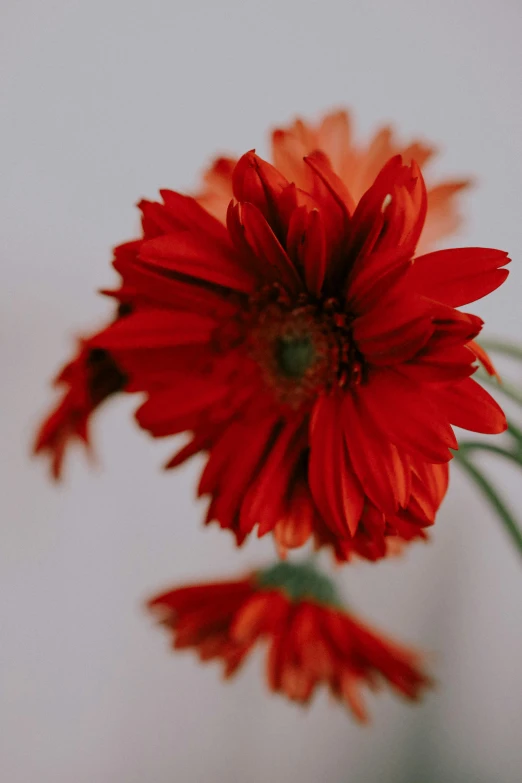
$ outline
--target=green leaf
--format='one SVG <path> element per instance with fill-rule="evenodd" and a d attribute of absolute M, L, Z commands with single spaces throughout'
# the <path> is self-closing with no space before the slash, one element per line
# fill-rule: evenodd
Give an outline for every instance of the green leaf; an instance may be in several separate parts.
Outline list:
<path fill-rule="evenodd" d="M 456 454 L 457 457 L 464 454 L 464 459 L 466 454 L 475 451 L 482 451 L 492 453 L 506 458 L 514 462 L 518 467 L 522 467 L 522 454 L 518 451 L 512 451 L 490 443 L 481 441 L 465 441 L 459 443 L 459 450 L 460 454 Z"/>
<path fill-rule="evenodd" d="M 522 556 L 522 531 L 520 530 L 517 522 L 508 508 L 494 487 L 479 468 L 477 468 L 469 458 L 465 455 L 470 449 L 466 447 L 462 453 L 455 453 L 455 457 L 459 463 L 481 490 L 488 501 L 499 517 L 519 554 Z M 506 457 L 509 452 L 503 452 Z"/>

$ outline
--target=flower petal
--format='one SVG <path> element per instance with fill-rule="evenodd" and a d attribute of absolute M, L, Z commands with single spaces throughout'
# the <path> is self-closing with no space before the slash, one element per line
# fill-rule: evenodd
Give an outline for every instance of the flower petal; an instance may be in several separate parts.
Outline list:
<path fill-rule="evenodd" d="M 449 461 L 452 456 L 448 448 L 457 448 L 457 442 L 446 415 L 438 406 L 438 397 L 433 403 L 427 396 L 422 386 L 409 381 L 399 373 L 392 369 L 387 369 L 374 372 L 364 388 L 364 400 L 370 414 L 383 431 L 383 436 L 425 462 L 439 463 Z"/>
<path fill-rule="evenodd" d="M 406 286 L 399 282 L 377 301 L 372 309 L 356 319 L 353 324 L 353 337 L 359 350 L 367 361 L 375 365 L 383 366 L 401 363 L 413 358 L 428 342 L 433 334 L 434 328 L 427 303 L 419 297 L 413 296 Z"/>
<path fill-rule="evenodd" d="M 400 367 L 400 372 L 415 381 L 425 383 L 456 382 L 468 377 L 476 371 L 473 353 L 468 346 L 452 346 L 448 347 L 435 343 L 433 347 L 429 345 L 424 349 L 412 360 L 407 362 Z"/>
<path fill-rule="evenodd" d="M 225 249 L 218 246 L 210 236 L 195 230 L 163 235 L 143 242 L 140 251 L 140 258 L 151 267 L 172 272 L 243 293 L 250 293 L 255 289 L 256 279 L 251 270 L 244 267 L 231 246 Z"/>
<path fill-rule="evenodd" d="M 240 528 L 243 533 L 250 532 L 255 524 L 258 524 L 258 536 L 260 537 L 271 531 L 280 520 L 285 510 L 285 503 L 297 459 L 300 453 L 300 448 L 295 446 L 301 441 L 300 432 L 302 421 L 300 417 L 294 417 L 285 423 L 281 423 L 277 434 L 274 433 L 261 465 L 242 501 L 240 515 Z"/>
<path fill-rule="evenodd" d="M 477 359 L 482 365 L 489 375 L 496 378 L 500 383 L 500 377 L 488 353 L 485 351 L 483 347 L 474 341 L 469 342 L 467 347 L 471 350 Z"/>
<path fill-rule="evenodd" d="M 383 436 L 382 432 L 375 424 L 364 405 L 364 390 L 357 389 L 351 394 L 345 394 L 342 403 L 342 425 L 351 463 L 365 493 L 380 510 L 389 514 L 396 512 L 400 506 L 406 507 L 411 490 L 411 474 L 409 462 L 404 453 Z"/>
<path fill-rule="evenodd" d="M 327 190 L 345 214 L 348 219 L 355 209 L 355 203 L 350 193 L 342 181 L 333 170 L 327 155 L 319 150 L 315 150 L 305 157 L 305 162 L 315 173 L 323 183 Z"/>
<path fill-rule="evenodd" d="M 459 383 L 440 390 L 437 395 L 437 403 L 453 425 L 472 431 L 488 434 L 497 434 L 503 432 L 508 428 L 505 414 L 490 394 L 471 378 L 467 378 Z"/>
<path fill-rule="evenodd" d="M 307 290 L 314 295 L 319 296 L 322 288 L 326 267 L 326 241 L 323 221 L 319 209 L 310 209 L 303 206 L 297 208 L 293 211 L 289 226 L 287 241 L 287 249 L 303 269 Z"/>
<path fill-rule="evenodd" d="M 437 301 L 456 308 L 482 298 L 500 286 L 508 276 L 508 271 L 502 268 L 511 261 L 504 251 L 475 247 L 444 250 L 438 251 L 416 258 L 412 270 L 411 278 L 418 292 Z"/>
<path fill-rule="evenodd" d="M 222 400 L 230 392 L 226 385 L 213 382 L 213 377 L 192 376 L 189 374 L 180 372 L 176 383 L 163 390 L 153 392 L 150 396 L 138 409 L 136 413 L 136 419 L 140 426 L 149 432 L 155 437 L 167 436 L 191 429 L 195 426 L 202 412 L 212 408 Z"/>
<path fill-rule="evenodd" d="M 134 351 L 138 349 L 156 348 L 209 342 L 213 330 L 216 328 L 216 320 L 203 314 L 180 311 L 154 310 L 133 313 L 114 322 L 104 330 L 92 337 L 89 342 L 90 346 L 103 348 L 115 351 Z"/>
<path fill-rule="evenodd" d="M 236 165 L 232 177 L 234 196 L 240 202 L 248 202 L 256 206 L 274 230 L 276 234 L 280 237 L 282 226 L 280 220 L 279 199 L 282 193 L 289 184 L 288 180 L 273 166 L 256 155 L 253 150 L 241 157 Z"/>
<path fill-rule="evenodd" d="M 220 317 L 230 317 L 237 309 L 237 304 L 232 303 L 226 293 L 209 288 L 192 281 L 182 280 L 178 275 L 167 268 L 162 268 L 138 259 L 128 263 L 118 270 L 123 278 L 123 283 L 119 290 L 112 292 L 102 292 L 115 297 L 121 301 L 130 300 L 135 304 L 151 304 L 172 309 L 200 311 Z"/>
<path fill-rule="evenodd" d="M 263 270 L 268 279 L 272 278 L 278 281 L 290 292 L 296 292 L 303 289 L 303 283 L 295 267 L 261 212 L 255 205 L 248 203 L 239 203 L 238 212 L 239 219 L 244 231 L 244 239 L 258 260 L 258 268 Z"/>
<path fill-rule="evenodd" d="M 314 500 L 328 527 L 342 538 L 348 538 L 356 534 L 364 503 L 364 493 L 354 473 L 344 439 L 343 431 L 339 424 L 342 403 L 340 396 L 323 397 L 316 403 L 310 425 L 310 453 L 309 474 L 310 486 Z"/>

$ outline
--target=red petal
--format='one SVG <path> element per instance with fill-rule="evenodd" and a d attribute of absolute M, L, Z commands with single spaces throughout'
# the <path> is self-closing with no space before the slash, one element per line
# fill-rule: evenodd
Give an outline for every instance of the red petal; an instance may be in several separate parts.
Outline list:
<path fill-rule="evenodd" d="M 226 450 L 217 446 L 213 449 L 207 466 L 202 476 L 199 489 L 200 494 L 211 491 L 215 498 L 213 513 L 214 518 L 218 520 L 222 527 L 239 527 L 242 535 L 249 533 L 255 524 L 262 521 L 262 517 L 255 513 L 249 515 L 245 522 L 243 511 L 249 495 L 258 484 L 260 475 L 265 471 L 266 459 L 270 459 L 274 431 L 276 424 L 275 419 L 269 417 L 259 422 L 256 427 L 238 426 L 235 430 L 233 439 L 224 434 L 223 439 L 227 439 Z M 262 515 L 267 512 L 261 507 Z"/>
<path fill-rule="evenodd" d="M 508 264 L 510 260 L 506 252 L 484 248 L 461 248 L 437 251 L 417 258 L 412 269 L 412 279 L 419 292 L 433 299 L 454 307 L 462 306 L 485 296 L 501 285 L 508 275 L 508 271 L 500 268 Z"/>
<path fill-rule="evenodd" d="M 407 287 L 399 283 L 391 288 L 388 292 L 374 308 L 355 320 L 353 326 L 353 336 L 358 348 L 369 362 L 382 366 L 406 361 L 419 352 L 432 336 L 434 329 L 427 304 L 419 297 L 412 297 Z"/>
<path fill-rule="evenodd" d="M 208 448 L 213 439 L 214 434 L 210 428 L 203 433 L 199 433 L 193 436 L 190 441 L 175 454 L 164 466 L 165 469 L 171 469 L 180 465 L 199 452 Z"/>
<path fill-rule="evenodd" d="M 131 293 L 130 297 L 134 303 L 138 300 L 170 308 L 199 311 L 218 316 L 229 316 L 235 312 L 236 306 L 230 303 L 222 293 L 202 286 L 195 283 L 182 280 L 176 274 L 165 268 L 157 268 L 147 262 L 138 260 L 127 264 L 124 269 L 119 270 L 124 280 L 122 288 L 114 293 L 117 298 L 121 299 L 127 287 Z"/>
<path fill-rule="evenodd" d="M 239 207 L 239 217 L 244 230 L 244 238 L 260 262 L 258 267 L 263 269 L 267 278 L 277 280 L 288 290 L 292 292 L 302 290 L 303 286 L 302 280 L 289 257 L 260 211 L 251 203 L 241 203 Z"/>
<path fill-rule="evenodd" d="M 235 167 L 232 177 L 234 196 L 240 202 L 248 202 L 255 205 L 260 211 L 276 233 L 280 234 L 280 211 L 278 205 L 279 199 L 283 191 L 289 184 L 287 179 L 274 167 L 256 155 L 253 150 L 241 157 Z"/>
<path fill-rule="evenodd" d="M 426 300 L 429 304 L 431 318 L 435 328 L 435 332 L 430 344 L 434 344 L 443 345 L 447 347 L 467 343 L 479 334 L 483 325 L 483 320 L 473 314 L 463 313 L 447 305 L 431 300 Z"/>
<path fill-rule="evenodd" d="M 376 372 L 371 376 L 369 382 L 359 390 L 369 413 L 383 430 L 383 437 L 388 438 L 394 443 L 424 461 L 434 463 L 445 462 L 452 458 L 448 448 L 457 448 L 457 441 L 445 414 L 426 395 L 427 387 L 409 381 L 397 372 L 391 369 Z"/>
<path fill-rule="evenodd" d="M 197 609 L 209 602 L 219 604 L 233 598 L 241 602 L 255 591 L 251 580 L 246 579 L 226 582 L 220 582 L 191 585 L 164 592 L 150 599 L 147 604 L 150 608 L 163 606 L 177 612 L 184 612 Z"/>
<path fill-rule="evenodd" d="M 337 279 L 341 275 L 345 276 L 346 258 L 345 247 L 348 234 L 351 210 L 353 203 L 344 186 L 332 171 L 327 158 L 319 151 L 304 159 L 313 175 L 313 185 L 311 193 L 320 211 L 325 230 L 327 267 L 326 276 L 337 285 Z"/>
<path fill-rule="evenodd" d="M 303 477 L 294 479 L 294 484 L 290 492 L 284 517 L 279 520 L 274 529 L 274 535 L 279 546 L 283 550 L 299 547 L 303 545 L 312 534 L 317 515 L 316 509 L 310 494 L 305 469 L 303 465 Z"/>
<path fill-rule="evenodd" d="M 211 236 L 191 230 L 158 237 L 143 243 L 140 252 L 141 259 L 154 268 L 170 271 L 244 293 L 250 293 L 254 290 L 256 281 L 251 271 L 242 265 L 231 245 L 226 251 L 215 244 Z"/>
<path fill-rule="evenodd" d="M 136 413 L 136 419 L 141 427 L 149 432 L 155 437 L 162 437 L 189 430 L 202 412 L 214 406 L 227 395 L 228 390 L 226 386 L 213 383 L 213 378 L 204 378 L 179 373 L 178 382 L 167 388 L 153 393 L 138 409 Z"/>
<path fill-rule="evenodd" d="M 179 229 L 179 225 L 172 214 L 166 208 L 164 204 L 143 199 L 137 205 L 143 215 L 141 220 L 143 233 L 143 237 L 148 239 L 168 233 Z M 131 249 L 131 243 L 127 243 L 116 248 L 114 252 L 116 260 L 121 256 L 123 251 Z"/>
<path fill-rule="evenodd" d="M 490 376 L 496 377 L 499 383 L 501 379 L 489 355 L 479 344 L 474 341 L 469 342 L 467 347 L 472 351 L 475 356 Z"/>
<path fill-rule="evenodd" d="M 268 592 L 259 592 L 251 597 L 238 611 L 229 630 L 230 637 L 236 642 L 242 643 L 251 642 L 263 635 L 272 631 L 283 622 L 288 610 L 288 602 L 281 592 L 274 591 Z"/>
<path fill-rule="evenodd" d="M 508 428 L 505 414 L 490 394 L 471 378 L 467 378 L 459 383 L 445 389 L 441 389 L 437 395 L 437 403 L 448 417 L 452 424 L 471 431 L 489 434 L 497 434 L 503 432 Z"/>
<path fill-rule="evenodd" d="M 304 272 L 307 289 L 316 296 L 320 296 L 326 268 L 326 245 L 324 225 L 319 210 L 315 209 L 310 210 L 303 206 L 294 210 L 289 226 L 287 242 L 288 251 L 296 258 Z"/>
<path fill-rule="evenodd" d="M 406 506 L 411 490 L 410 466 L 407 458 L 391 443 L 383 437 L 383 433 L 376 425 L 364 406 L 364 392 L 359 389 L 353 394 L 345 394 L 342 405 L 342 426 L 347 447 L 354 470 L 365 492 L 378 509 L 386 513 L 394 513 L 401 506 Z"/>
<path fill-rule="evenodd" d="M 416 382 L 427 383 L 453 382 L 462 380 L 475 372 L 476 368 L 473 362 L 473 353 L 465 346 L 456 346 L 446 347 L 435 344 L 433 348 L 429 347 L 414 359 L 400 367 L 400 372 Z"/>
<path fill-rule="evenodd" d="M 155 348 L 208 342 L 217 323 L 210 317 L 201 314 L 179 311 L 150 310 L 135 313 L 118 320 L 103 331 L 94 336 L 89 342 L 89 346 L 105 348 L 116 351 L 132 351 L 140 349 Z"/>
<path fill-rule="evenodd" d="M 349 218 L 355 208 L 355 203 L 351 195 L 341 179 L 335 173 L 327 156 L 321 150 L 316 150 L 304 158 L 309 167 L 313 170 L 324 184 L 329 192 L 337 203 Z"/>
<path fill-rule="evenodd" d="M 206 211 L 194 198 L 169 190 L 161 190 L 160 193 L 173 222 L 178 228 L 205 235 L 214 242 L 227 247 L 228 239 L 226 229 L 222 223 Z"/>
<path fill-rule="evenodd" d="M 411 166 L 403 166 L 401 155 L 396 155 L 387 162 L 376 178 L 374 183 L 362 197 L 353 216 L 350 227 L 350 240 L 347 253 L 356 260 L 354 270 L 358 274 L 364 263 L 367 255 L 374 250 L 383 250 L 401 249 L 403 256 L 412 256 L 423 226 L 426 214 L 427 200 L 426 191 L 420 170 L 413 160 Z"/>
<path fill-rule="evenodd" d="M 388 205 L 383 204 L 385 226 L 378 243 L 378 248 L 401 246 L 407 254 L 413 255 L 425 221 L 427 208 L 427 193 L 422 175 L 416 162 L 412 161 L 409 167 L 405 166 L 397 167 L 388 184 L 388 192 L 391 199 Z M 382 186 L 386 188 L 384 176 Z"/>
<path fill-rule="evenodd" d="M 309 473 L 310 486 L 314 500 L 326 523 L 331 530 L 342 538 L 347 538 L 356 534 L 364 503 L 364 495 L 352 467 L 339 423 L 341 408 L 341 397 L 322 397 L 316 404 L 310 425 L 310 450 Z"/>
<path fill-rule="evenodd" d="M 393 248 L 389 250 L 372 253 L 365 259 L 364 264 L 354 276 L 349 284 L 347 292 L 347 299 L 349 306 L 356 312 L 362 314 L 374 307 L 389 292 L 390 288 L 403 278 L 411 267 L 411 259 L 409 255 L 404 256 L 404 251 L 400 248 Z"/>
<path fill-rule="evenodd" d="M 423 522 L 433 523 L 437 512 L 447 491 L 449 479 L 449 468 L 448 463 L 438 464 L 431 464 L 416 461 L 413 465 L 412 495 L 409 510 L 414 509 L 420 510 Z"/>
<path fill-rule="evenodd" d="M 257 476 L 245 497 L 241 507 L 240 518 L 240 526 L 243 533 L 251 530 L 253 525 L 258 524 L 258 536 L 262 536 L 274 528 L 280 518 L 283 511 L 285 499 L 288 493 L 291 477 L 294 471 L 296 459 L 295 450 L 293 446 L 298 438 L 302 422 L 299 418 L 290 421 L 285 425 L 273 440 Z"/>

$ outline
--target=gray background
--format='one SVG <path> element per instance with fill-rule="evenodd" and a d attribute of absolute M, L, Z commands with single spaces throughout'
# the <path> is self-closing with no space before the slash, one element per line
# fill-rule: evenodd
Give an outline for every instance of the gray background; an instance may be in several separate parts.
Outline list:
<path fill-rule="evenodd" d="M 198 461 L 168 475 L 158 469 L 174 444 L 152 441 L 131 424 L 133 399 L 110 402 L 96 423 L 95 435 L 104 468 L 88 469 L 81 454 L 69 461 L 65 483 L 57 489 L 48 482 L 44 465 L 28 462 L 29 438 L 51 398 L 46 382 L 69 352 L 74 333 L 96 326 L 108 310 L 106 302 L 90 292 L 113 283 L 109 248 L 137 231 L 136 199 L 154 196 L 158 187 L 191 188 L 203 164 L 217 151 L 266 150 L 266 128 L 289 121 L 297 112 L 311 117 L 336 104 L 354 108 L 361 137 L 385 120 L 393 120 L 406 140 L 417 133 L 440 143 L 444 153 L 435 167 L 437 174 L 474 174 L 478 186 L 464 201 L 469 220 L 455 243 L 496 246 L 509 250 L 515 259 L 508 284 L 472 309 L 487 319 L 488 333 L 521 338 L 521 59 L 522 5 L 515 0 L 360 2 L 339 1 L 190 2 L 147 0 L 3 0 L 1 8 L 1 222 L 2 296 L 1 335 L 2 543 L 0 580 L 2 697 L 0 735 L 2 779 L 11 783 L 183 783 L 216 782 L 433 783 L 518 783 L 522 776 L 522 627 L 520 564 L 500 526 L 457 470 L 431 544 L 412 547 L 405 558 L 375 567 L 363 563 L 338 574 L 347 594 L 361 612 L 394 634 L 429 649 L 440 687 L 415 709 L 385 694 L 370 700 L 375 725 L 362 729 L 323 694 L 307 712 L 267 694 L 260 677 L 261 657 L 255 656 L 235 683 L 223 687 L 215 666 L 201 667 L 189 656 L 170 656 L 165 639 L 142 610 L 143 598 L 174 581 L 238 572 L 273 552 L 269 540 L 236 551 L 228 534 L 199 527 L 203 508 L 192 500 Z M 493 469 L 517 509 L 522 501 L 519 476 L 502 465 Z"/>

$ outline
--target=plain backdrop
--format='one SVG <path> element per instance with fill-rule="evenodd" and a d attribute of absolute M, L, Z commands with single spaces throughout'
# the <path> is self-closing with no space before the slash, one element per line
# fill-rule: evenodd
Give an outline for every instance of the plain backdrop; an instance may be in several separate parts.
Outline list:
<path fill-rule="evenodd" d="M 468 221 L 454 243 L 501 247 L 514 257 L 509 283 L 472 309 L 486 319 L 486 334 L 521 339 L 522 171 L 521 53 L 522 6 L 518 0 L 371 1 L 329 0 L 206 0 L 2 0 L 0 15 L 1 207 L 1 520 L 3 541 L 0 555 L 1 779 L 9 783 L 232 783 L 382 783 L 518 783 L 522 778 L 522 612 L 520 563 L 499 523 L 457 468 L 430 545 L 414 545 L 403 558 L 378 565 L 358 564 L 337 573 L 345 593 L 361 613 L 394 635 L 428 650 L 439 687 L 415 708 L 385 694 L 370 698 L 373 726 L 359 728 L 344 709 L 321 694 L 307 711 L 267 694 L 262 678 L 262 656 L 256 654 L 236 681 L 223 686 L 217 666 L 200 666 L 191 655 L 170 655 L 167 640 L 142 609 L 145 597 L 178 581 L 232 575 L 274 555 L 270 541 L 254 541 L 238 552 L 229 534 L 200 526 L 204 506 L 193 501 L 198 460 L 171 474 L 159 470 L 174 443 L 148 439 L 132 422 L 135 399 L 115 400 L 106 405 L 93 428 L 100 464 L 93 469 L 79 452 L 68 462 L 64 484 L 52 486 L 44 463 L 29 461 L 32 430 L 53 398 L 47 382 L 70 351 L 75 334 L 99 325 L 109 306 L 94 290 L 115 282 L 109 266 L 110 247 L 137 232 L 136 200 L 155 196 L 158 187 L 193 189 L 204 164 L 217 152 L 266 151 L 267 129 L 301 114 L 313 118 L 334 105 L 353 108 L 361 139 L 384 121 L 392 121 L 406 140 L 415 135 L 437 142 L 441 149 L 433 174 L 473 175 L 477 187 L 462 200 Z M 498 463 L 490 467 L 517 510 L 522 505 L 520 474 Z"/>

